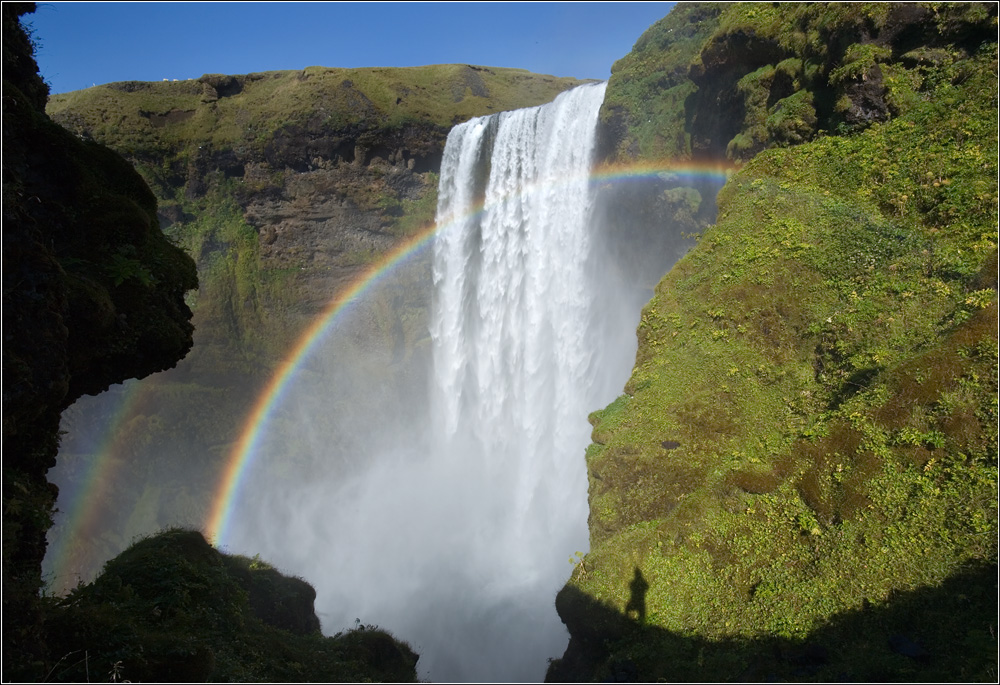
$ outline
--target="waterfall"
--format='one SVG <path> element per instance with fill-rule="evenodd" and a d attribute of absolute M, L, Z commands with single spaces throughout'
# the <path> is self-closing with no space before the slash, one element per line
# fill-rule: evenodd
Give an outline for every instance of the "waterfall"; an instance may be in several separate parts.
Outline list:
<path fill-rule="evenodd" d="M 554 598 L 573 570 L 567 560 L 588 546 L 586 450 L 591 438 L 587 414 L 608 404 L 622 389 L 635 361 L 635 328 L 650 291 L 643 289 L 669 269 L 681 241 L 665 191 L 688 181 L 655 172 L 626 187 L 604 178 L 599 189 L 591 181 L 595 132 L 605 86 L 597 83 L 565 92 L 548 105 L 469 120 L 450 131 L 442 161 L 436 233 L 432 250 L 414 249 L 340 312 L 310 353 L 299 358 L 266 417 L 253 416 L 252 458 L 246 460 L 225 552 L 260 556 L 288 574 L 303 577 L 317 588 L 315 607 L 326 635 L 374 623 L 409 643 L 420 656 L 417 674 L 426 681 L 541 681 L 549 659 L 562 656 L 569 638 L 554 609 Z M 155 471 L 113 475 L 128 460 L 108 447 L 95 448 L 115 469 L 97 472 L 117 489 L 153 493 L 121 525 L 129 534 L 154 532 L 159 503 L 172 498 L 163 515 L 203 518 L 189 491 L 163 487 L 188 480 L 188 459 L 214 459 L 231 446 L 212 443 L 172 454 L 173 446 L 155 441 L 148 448 Z M 87 431 L 70 458 L 59 455 L 65 487 L 86 477 Z M 116 414 L 97 398 L 91 409 L 82 409 L 76 426 L 93 426 L 95 413 Z M 392 330 L 404 319 L 411 333 L 400 356 Z M 104 553 L 105 541 L 88 532 L 79 539 Z M 119 428 L 130 440 L 141 432 L 142 421 Z M 144 398 L 136 417 L 158 416 Z M 191 421 L 188 410 L 171 408 L 178 421 Z M 114 406 L 122 406 L 132 389 L 118 393 Z M 714 199 L 717 185 L 699 190 Z"/>
<path fill-rule="evenodd" d="M 501 602 L 532 596 L 542 610 L 533 620 L 553 622 L 548 655 L 541 655 L 533 669 L 490 674 L 490 679 L 543 676 L 544 656 L 559 656 L 562 632 L 552 609 L 553 596 L 571 571 L 566 559 L 587 546 L 587 478 L 583 455 L 591 431 L 585 417 L 598 405 L 594 392 L 593 292 L 587 274 L 589 252 L 590 180 L 596 122 L 606 85 L 596 84 L 565 92 L 549 105 L 478 118 L 454 127 L 448 138 L 442 163 L 433 262 L 434 295 L 432 416 L 437 430 L 432 447 L 477 495 L 468 510 L 457 511 L 453 527 L 464 532 L 462 545 L 474 567 L 481 566 L 487 599 Z M 526 645 L 513 659 L 525 658 L 535 647 Z"/>
<path fill-rule="evenodd" d="M 434 358 L 433 414 L 440 425 L 440 450 L 481 461 L 483 482 L 503 498 L 503 518 L 484 524 L 495 529 L 492 544 L 535 567 L 547 544 L 586 544 L 586 474 L 581 452 L 590 438 L 586 416 L 592 409 L 590 324 L 592 295 L 585 274 L 589 249 L 588 221 L 590 214 L 589 180 L 597 114 L 605 92 L 603 83 L 563 93 L 553 104 L 475 119 L 455 127 L 449 135 L 442 164 L 434 257 L 435 304 L 432 331 Z"/>
<path fill-rule="evenodd" d="M 538 681 L 544 677 L 548 659 L 561 657 L 569 637 L 554 608 L 554 598 L 573 570 L 567 559 L 588 546 L 586 451 L 590 435 L 587 413 L 608 403 L 620 389 L 635 357 L 634 322 L 616 327 L 625 343 L 610 344 L 604 334 L 610 314 L 595 314 L 590 179 L 596 123 L 605 85 L 597 83 L 565 92 L 548 105 L 474 119 L 453 128 L 447 140 L 439 182 L 438 226 L 424 282 L 431 288 L 430 351 L 419 354 L 420 374 L 373 348 L 367 361 L 330 350 L 301 370 L 261 448 L 262 460 L 244 486 L 241 512 L 229 542 L 231 551 L 257 553 L 316 585 L 316 609 L 327 635 L 360 624 L 377 624 L 409 643 L 420 656 L 418 675 L 431 681 Z M 426 381 L 399 393 L 370 379 L 391 377 Z M 288 456 L 290 441 L 307 443 L 316 458 L 303 461 Z M 391 279 L 382 286 L 388 291 L 403 287 Z M 617 363 L 608 362 L 610 348 L 618 350 Z M 336 460 L 351 459 L 349 469 Z"/>

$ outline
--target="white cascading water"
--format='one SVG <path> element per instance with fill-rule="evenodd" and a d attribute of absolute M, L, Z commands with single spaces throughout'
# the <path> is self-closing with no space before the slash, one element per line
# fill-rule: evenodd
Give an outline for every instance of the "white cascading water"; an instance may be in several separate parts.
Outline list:
<path fill-rule="evenodd" d="M 398 438 L 383 440 L 346 476 L 311 471 L 291 489 L 280 489 L 276 477 L 263 475 L 247 491 L 255 507 L 243 507 L 229 549 L 257 552 L 317 586 L 316 608 L 328 634 L 355 625 L 355 619 L 385 627 L 420 653 L 419 676 L 434 681 L 538 681 L 544 677 L 548 659 L 561 657 L 569 637 L 554 608 L 555 595 L 571 573 L 570 557 L 588 546 L 586 452 L 590 437 L 587 413 L 607 403 L 621 387 L 634 358 L 634 322 L 622 326 L 624 345 L 600 339 L 596 332 L 590 249 L 591 171 L 596 123 L 606 84 L 590 84 L 562 94 L 549 105 L 478 118 L 455 127 L 448 137 L 441 170 L 433 271 L 431 395 L 423 425 L 401 430 Z M 388 411 L 351 430 L 395 435 Z M 328 420 L 329 413 L 312 406 L 297 413 L 306 427 Z M 616 359 L 597 358 L 616 346 Z M 314 404 L 324 393 L 306 393 Z"/>
<path fill-rule="evenodd" d="M 552 608 L 554 595 L 569 573 L 567 558 L 587 547 L 587 481 L 583 452 L 589 440 L 588 412 L 594 408 L 592 364 L 594 341 L 589 339 L 592 295 L 586 274 L 589 253 L 590 179 L 595 127 L 605 88 L 601 83 L 564 93 L 550 105 L 503 113 L 457 125 L 449 135 L 442 164 L 433 266 L 435 295 L 432 328 L 434 360 L 432 408 L 436 429 L 434 452 L 446 456 L 450 468 L 464 475 L 463 484 L 477 494 L 470 508 L 455 512 L 454 528 L 463 530 L 461 547 L 482 576 L 481 590 L 497 607 L 509 602 L 536 604 L 523 619 L 553 624 L 547 640 L 535 634 L 506 656 L 509 671 L 489 673 L 491 679 L 518 678 L 539 679 L 547 656 L 560 656 L 566 637 Z M 505 628 L 518 632 L 517 622 Z"/>
<path fill-rule="evenodd" d="M 593 340 L 589 340 L 592 295 L 585 274 L 589 249 L 588 223 L 591 208 L 589 181 L 596 121 L 604 90 L 604 84 L 567 91 L 551 105 L 509 112 L 455 126 L 449 136 L 442 165 L 434 258 L 435 303 L 432 336 L 434 344 L 434 416 L 438 426 L 437 445 L 442 452 L 470 462 L 482 484 L 494 491 L 499 510 L 479 524 L 489 532 L 484 551 L 516 565 L 511 583 L 540 573 L 557 580 L 566 575 L 566 555 L 586 546 L 586 474 L 582 453 L 589 439 L 588 412 L 593 409 L 592 376 Z M 556 569 L 544 561 L 555 551 Z"/>

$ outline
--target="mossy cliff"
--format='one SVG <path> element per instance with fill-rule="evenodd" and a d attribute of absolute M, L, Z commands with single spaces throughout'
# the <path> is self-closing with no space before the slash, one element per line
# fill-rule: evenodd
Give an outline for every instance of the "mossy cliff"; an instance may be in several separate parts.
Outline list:
<path fill-rule="evenodd" d="M 48 90 L 36 70 L 30 38 L 20 27 L 19 18 L 35 8 L 30 4 L 3 4 L 3 448 L 3 535 L 4 677 L 22 678 L 46 653 L 40 630 L 38 604 L 45 539 L 56 493 L 45 477 L 56 458 L 60 412 L 83 394 L 100 392 L 113 383 L 172 367 L 192 347 L 191 313 L 183 299 L 185 292 L 198 286 L 192 260 L 164 237 L 158 226 L 155 198 L 132 166 L 104 146 L 80 140 L 54 123 L 43 113 Z"/>
<path fill-rule="evenodd" d="M 717 156 L 748 161 L 719 194 L 717 221 L 659 284 L 639 323 L 636 366 L 621 398 L 591 416 L 594 443 L 588 448 L 591 547 L 555 603 L 572 636 L 569 648 L 547 673 L 550 680 L 994 680 L 997 673 L 997 78 L 996 5 L 893 4 L 680 6 L 639 41 L 634 53 L 617 64 L 607 91 L 605 149 L 620 162 L 634 155 Z M 685 25 L 700 16 L 710 27 Z M 674 88 L 685 88 L 683 109 Z"/>
<path fill-rule="evenodd" d="M 684 158 L 745 161 L 766 147 L 796 145 L 824 132 L 845 133 L 898 115 L 920 98 L 925 76 L 944 67 L 954 69 L 961 56 L 996 34 L 990 19 L 996 15 L 989 3 L 797 3 L 790 5 L 759 3 L 682 3 L 640 37 L 631 53 L 614 64 L 602 114 L 601 147 L 606 158 L 617 160 Z"/>

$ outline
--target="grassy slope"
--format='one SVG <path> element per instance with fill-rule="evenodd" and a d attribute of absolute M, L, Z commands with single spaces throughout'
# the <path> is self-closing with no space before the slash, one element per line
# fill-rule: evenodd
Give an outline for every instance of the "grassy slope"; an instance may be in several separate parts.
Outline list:
<path fill-rule="evenodd" d="M 421 191 L 416 198 L 391 187 L 386 167 L 364 167 L 348 180 L 343 175 L 320 181 L 328 185 L 326 196 L 337 195 L 359 210 L 379 215 L 385 235 L 405 239 L 432 221 L 436 200 L 436 176 L 432 170 L 450 126 L 470 117 L 547 102 L 579 80 L 532 74 L 523 70 L 437 64 L 428 67 L 345 69 L 310 67 L 301 71 L 268 72 L 241 76 L 208 75 L 187 82 L 118 82 L 51 97 L 48 113 L 64 127 L 105 144 L 132 160 L 157 195 L 161 209 L 176 218 L 166 230 L 169 236 L 198 259 L 202 285 L 198 299 L 192 301 L 200 327 L 228 326 L 228 336 L 236 347 L 221 356 L 239 359 L 243 372 L 261 368 L 262 356 L 282 353 L 289 335 L 303 326 L 295 306 L 303 277 L 308 280 L 312 263 L 265 264 L 260 258 L 260 238 L 242 212 L 251 201 L 285 193 L 295 172 L 354 160 L 356 153 L 386 157 L 402 147 L 417 163 Z M 347 249 L 337 263 L 348 271 L 377 261 L 379 253 Z"/>
<path fill-rule="evenodd" d="M 808 678 L 988 679 L 996 675 L 995 651 L 983 646 L 994 629 L 997 518 L 997 60 L 995 44 L 971 60 L 956 52 L 933 68 L 895 71 L 908 79 L 898 117 L 848 137 L 822 137 L 811 143 L 760 153 L 720 193 L 718 222 L 658 286 L 641 319 L 637 363 L 624 395 L 592 418 L 594 443 L 589 450 L 592 549 L 557 602 L 574 636 L 605 632 L 591 676 L 615 676 L 615 663 L 635 663 L 642 679 L 744 679 L 768 639 L 782 640 L 783 649 L 809 639 L 837 640 L 836 655 L 817 660 Z M 994 568 L 965 587 L 970 595 L 986 589 L 985 608 L 955 603 L 955 590 L 898 611 L 900 593 L 941 586 L 965 568 Z M 918 660 L 899 655 L 899 630 L 926 650 Z M 791 678 L 794 659 L 766 666 Z M 728 21 L 745 32 L 749 18 L 743 14 Z M 643 606 L 645 628 L 637 631 L 635 608 Z"/>
<path fill-rule="evenodd" d="M 312 67 L 303 70 L 257 73 L 239 77 L 213 75 L 181 82 L 115 83 L 51 97 L 48 107 L 49 114 L 71 129 L 74 123 L 85 128 L 92 137 L 113 142 L 117 149 L 143 156 L 163 147 L 186 148 L 205 144 L 227 149 L 263 147 L 273 133 L 288 125 L 304 125 L 312 119 L 327 129 L 344 129 L 354 126 L 366 129 L 391 129 L 413 124 L 447 127 L 474 116 L 547 102 L 578 80 L 544 76 L 517 69 L 471 67 L 466 65 L 437 65 L 424 67 L 347 69 Z M 241 91 L 226 97 L 227 89 Z"/>

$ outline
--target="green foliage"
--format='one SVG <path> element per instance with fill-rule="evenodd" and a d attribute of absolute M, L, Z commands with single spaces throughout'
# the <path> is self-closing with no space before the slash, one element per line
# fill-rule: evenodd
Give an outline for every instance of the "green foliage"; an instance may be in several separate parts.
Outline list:
<path fill-rule="evenodd" d="M 685 101 L 695 89 L 688 77 L 688 66 L 702 46 L 706 37 L 714 31 L 722 8 L 708 3 L 682 3 L 646 31 L 639 39 L 631 52 L 614 64 L 600 115 L 602 123 L 611 138 L 604 143 L 606 158 L 622 160 L 638 156 L 654 160 L 689 156 L 691 151 L 689 137 L 685 130 Z"/>
<path fill-rule="evenodd" d="M 134 279 L 144 286 L 149 287 L 155 284 L 155 279 L 146 267 L 140 262 L 133 258 L 126 257 L 121 254 L 113 254 L 109 263 L 105 267 L 107 274 L 111 278 L 115 285 L 120 285 L 128 279 Z"/>
<path fill-rule="evenodd" d="M 719 194 L 719 220 L 660 283 L 641 317 L 636 365 L 623 397 L 591 416 L 595 446 L 589 448 L 591 551 L 566 588 L 590 599 L 585 617 L 559 606 L 575 640 L 591 640 L 605 655 L 597 668 L 612 669 L 617 658 L 634 661 L 645 679 L 735 680 L 773 644 L 802 643 L 851 633 L 848 623 L 876 625 L 871 613 L 886 610 L 897 622 L 870 632 L 870 643 L 851 638 L 809 678 L 944 679 L 996 673 L 995 659 L 972 646 L 995 626 L 995 603 L 981 615 L 951 593 L 933 592 L 971 567 L 995 569 L 997 557 L 997 60 L 995 43 L 987 43 L 976 55 L 921 68 L 921 94 L 897 117 L 846 137 L 823 136 L 807 143 L 758 153 Z M 760 36 L 771 30 L 786 47 L 811 38 L 778 33 L 793 6 L 806 17 L 825 9 L 801 6 L 741 5 L 723 15 L 720 37 L 754 22 Z M 947 644 L 948 660 L 915 662 L 885 648 L 893 633 L 918 624 L 925 644 Z M 624 621 L 635 568 L 649 581 L 645 632 Z M 739 81 L 748 100 L 764 104 L 777 68 L 764 66 Z M 834 19 L 876 26 L 886 17 L 842 6 Z M 738 143 L 749 149 L 779 131 L 778 109 L 755 122 L 775 127 L 761 139 L 746 131 Z M 812 97 L 802 88 L 783 99 L 789 112 Z M 884 51 L 853 49 L 853 60 L 883 59 Z M 894 604 L 906 592 L 926 593 L 923 603 Z M 942 78 L 937 69 L 963 74 L 962 79 Z M 952 622 L 959 611 L 972 623 Z M 681 664 L 698 664 L 680 676 Z M 985 601 L 995 602 L 995 584 Z"/>
<path fill-rule="evenodd" d="M 297 130 L 315 129 L 319 134 L 335 131 L 398 131 L 412 124 L 447 128 L 457 121 L 488 112 L 534 105 L 553 99 L 559 92 L 579 83 L 574 79 L 539 76 L 523 70 L 473 67 L 465 65 L 437 65 L 424 67 L 347 69 L 312 67 L 299 71 L 278 71 L 235 76 L 210 75 L 178 82 L 127 82 L 107 84 L 55 96 L 49 99 L 48 111 L 62 126 L 97 139 L 129 156 L 149 161 L 193 159 L 209 150 L 230 150 L 244 158 L 258 157 L 277 140 Z"/>
<path fill-rule="evenodd" d="M 960 67 L 969 53 L 996 34 L 996 7 L 970 3 L 901 5 L 886 3 L 733 3 L 716 5 L 690 3 L 681 5 L 647 31 L 630 54 L 615 64 L 602 111 L 605 156 L 623 162 L 636 156 L 654 160 L 724 156 L 740 164 L 764 149 L 799 144 L 826 132 L 855 130 L 913 110 L 946 79 L 955 82 L 966 76 Z"/>
<path fill-rule="evenodd" d="M 842 65 L 831 70 L 828 76 L 829 82 L 834 86 L 850 80 L 866 80 L 877 62 L 886 61 L 891 57 L 892 51 L 887 47 L 869 43 L 865 44 L 858 43 L 850 46 L 845 52 Z"/>

